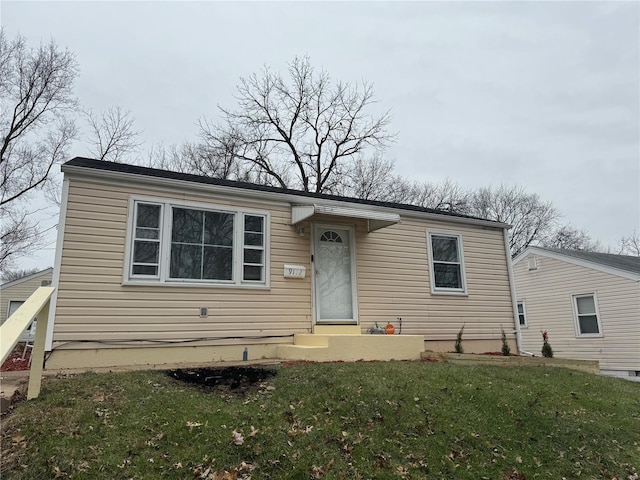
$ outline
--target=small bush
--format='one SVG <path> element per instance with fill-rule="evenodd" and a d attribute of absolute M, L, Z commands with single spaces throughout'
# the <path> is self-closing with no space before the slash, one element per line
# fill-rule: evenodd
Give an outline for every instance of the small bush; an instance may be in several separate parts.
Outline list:
<path fill-rule="evenodd" d="M 462 346 L 462 336 L 464 328 L 464 323 L 462 327 L 460 330 L 457 335 L 455 345 L 455 352 L 460 354 L 464 353 L 464 350 Z"/>
<path fill-rule="evenodd" d="M 510 347 L 507 341 L 506 334 L 503 328 L 501 326 L 502 334 L 501 332 L 502 346 L 502 352 L 503 356 L 510 356 Z"/>
<path fill-rule="evenodd" d="M 549 358 L 553 358 L 554 354 L 553 355 L 553 350 L 548 341 L 548 334 L 546 330 L 542 332 L 543 340 L 543 344 L 541 354 L 542 352 L 543 357 Z"/>

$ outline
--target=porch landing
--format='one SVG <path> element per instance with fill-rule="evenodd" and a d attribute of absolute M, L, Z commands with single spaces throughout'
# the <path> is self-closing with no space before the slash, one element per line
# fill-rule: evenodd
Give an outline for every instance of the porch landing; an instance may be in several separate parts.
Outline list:
<path fill-rule="evenodd" d="M 424 337 L 419 335 L 381 335 L 361 334 L 359 326 L 316 326 L 313 334 L 295 334 L 293 345 L 278 345 L 277 354 L 278 358 L 286 360 L 331 361 L 339 361 L 378 360 L 382 361 L 393 360 L 419 360 L 424 349 Z"/>

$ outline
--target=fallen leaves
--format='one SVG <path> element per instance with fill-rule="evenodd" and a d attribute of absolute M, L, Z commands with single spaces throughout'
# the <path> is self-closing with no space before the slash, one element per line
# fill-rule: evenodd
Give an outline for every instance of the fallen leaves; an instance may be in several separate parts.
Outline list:
<path fill-rule="evenodd" d="M 193 428 L 196 428 L 202 426 L 202 423 L 198 422 L 187 421 L 186 424 L 187 427 L 189 427 L 189 431 L 192 432 Z"/>
<path fill-rule="evenodd" d="M 239 446 L 243 444 L 244 442 L 244 438 L 241 433 L 236 431 L 237 430 L 233 430 L 232 435 L 232 441 L 235 445 Z"/>
<path fill-rule="evenodd" d="M 229 470 L 214 470 L 212 466 L 206 467 L 201 465 L 194 468 L 193 473 L 196 478 L 203 480 L 251 480 L 251 472 L 256 468 L 253 464 L 243 461 L 239 466 Z"/>

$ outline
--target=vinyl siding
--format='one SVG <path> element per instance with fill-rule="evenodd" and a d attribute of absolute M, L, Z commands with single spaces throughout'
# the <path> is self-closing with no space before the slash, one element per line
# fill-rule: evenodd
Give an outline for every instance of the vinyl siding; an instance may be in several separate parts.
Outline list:
<path fill-rule="evenodd" d="M 461 327 L 465 325 L 463 339 L 486 340 L 499 338 L 503 327 L 507 333 L 513 332 L 514 324 L 503 235 L 502 230 L 459 225 L 442 222 L 429 222 L 403 217 L 402 223 L 368 234 L 364 228 L 357 231 L 357 263 L 359 311 L 361 323 L 366 329 L 376 323 L 384 325 L 388 322 L 394 323 L 398 332 L 399 324 L 398 317 L 402 318 L 402 334 L 424 334 L 428 341 L 453 340 Z M 431 294 L 427 241 L 427 230 L 445 230 L 462 235 L 467 291 L 467 295 Z"/>
<path fill-rule="evenodd" d="M 68 348 L 95 348 L 95 341 L 116 341 L 103 347 L 122 346 L 121 341 L 155 340 L 188 341 L 209 337 L 203 344 L 231 344 L 241 342 L 228 338 L 246 336 L 261 337 L 310 332 L 313 324 L 310 222 L 304 222 L 305 232 L 302 236 L 290 225 L 292 209 L 289 205 L 237 199 L 123 184 L 119 185 L 72 177 L 70 183 L 56 307 L 53 346 Z M 510 334 L 513 330 L 513 316 L 502 230 L 407 218 L 398 224 L 368 234 L 365 221 L 318 215 L 313 222 L 347 224 L 355 227 L 359 320 L 363 330 L 377 322 L 383 324 L 392 321 L 398 327 L 397 316 L 403 319 L 403 333 L 425 335 L 425 340 L 453 340 L 460 327 L 465 324 L 465 339 L 496 339 L 498 350 L 501 325 Z M 123 284 L 129 202 L 131 194 L 178 201 L 208 203 L 258 209 L 270 212 L 270 288 L 153 285 L 149 286 Z M 458 232 L 463 238 L 468 296 L 432 295 L 430 287 L 426 232 L 428 227 Z M 303 279 L 284 279 L 283 272 L 284 263 L 305 265 L 308 275 Z M 199 307 L 209 307 L 209 318 L 199 318 Z M 277 342 L 291 342 L 291 339 L 272 339 Z M 254 339 L 262 343 L 269 340 Z"/>
<path fill-rule="evenodd" d="M 41 286 L 43 281 L 51 282 L 52 278 L 52 270 L 48 269 L 33 276 L 23 281 L 18 281 L 7 287 L 0 287 L 0 324 L 4 323 L 7 317 L 8 309 L 10 301 L 25 301 L 34 293 L 37 288 Z"/>
<path fill-rule="evenodd" d="M 540 255 L 536 255 L 539 269 L 529 271 L 527 257 L 513 267 L 518 299 L 525 302 L 527 328 L 522 329 L 523 349 L 536 354 L 540 353 L 542 345 L 541 330 L 547 330 L 555 356 L 599 361 L 601 370 L 640 370 L 640 282 Z M 572 295 L 596 293 L 602 337 L 579 337 L 576 333 Z"/>
<path fill-rule="evenodd" d="M 261 205 L 257 202 L 232 202 L 228 200 L 136 187 L 129 187 L 72 180 L 70 184 L 55 318 L 54 347 L 64 342 L 87 341 L 159 340 L 188 341 L 201 338 L 222 338 L 248 336 L 286 335 L 310 331 L 311 319 L 310 305 L 311 299 L 310 279 L 284 279 L 282 275 L 284 262 L 310 265 L 308 240 L 295 235 L 290 226 L 290 206 Z M 124 285 L 126 231 L 130 195 L 145 196 L 174 201 L 194 202 L 251 208 L 270 212 L 271 289 L 230 287 L 153 285 Z M 208 318 L 199 318 L 200 307 L 208 307 Z M 85 348 L 91 345 L 74 343 L 74 348 Z M 219 343 L 214 340 L 201 343 Z"/>

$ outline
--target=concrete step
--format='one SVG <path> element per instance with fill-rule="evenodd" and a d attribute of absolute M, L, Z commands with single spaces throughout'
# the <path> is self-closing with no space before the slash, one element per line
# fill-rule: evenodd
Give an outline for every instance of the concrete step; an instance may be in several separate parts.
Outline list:
<path fill-rule="evenodd" d="M 424 337 L 417 335 L 345 335 L 329 334 L 325 335 L 303 334 L 294 336 L 294 345 L 283 345 L 278 347 L 277 354 L 279 358 L 301 360 L 322 361 L 393 360 L 419 360 L 424 349 Z"/>
<path fill-rule="evenodd" d="M 313 329 L 313 334 L 339 334 L 343 335 L 346 334 L 354 335 L 358 335 L 362 333 L 361 327 L 358 325 L 324 325 L 316 324 Z"/>

